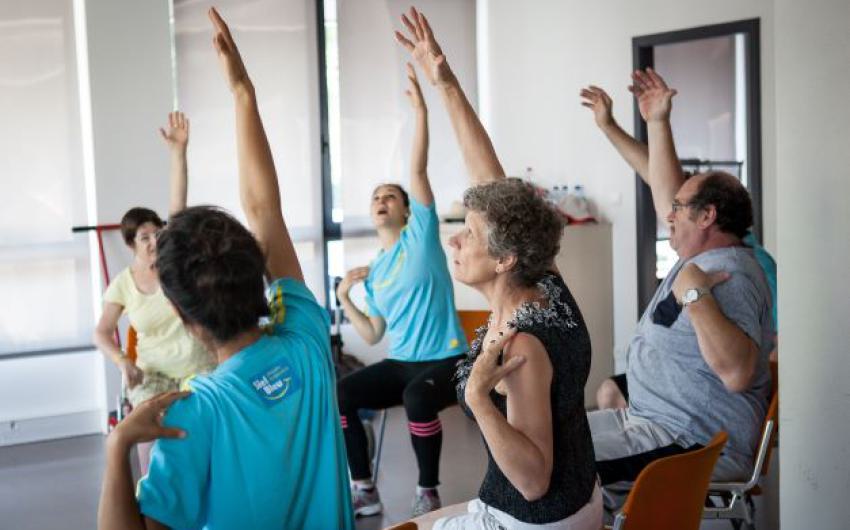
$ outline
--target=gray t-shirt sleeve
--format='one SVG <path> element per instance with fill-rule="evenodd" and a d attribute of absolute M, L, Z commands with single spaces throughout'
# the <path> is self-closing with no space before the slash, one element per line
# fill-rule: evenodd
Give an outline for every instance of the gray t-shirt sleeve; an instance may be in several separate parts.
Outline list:
<path fill-rule="evenodd" d="M 762 313 L 767 301 L 763 299 L 763 294 L 746 274 L 736 270 L 728 280 L 715 286 L 712 290 L 712 294 L 716 300 L 724 315 L 735 324 L 754 341 L 760 350 L 763 346 Z"/>

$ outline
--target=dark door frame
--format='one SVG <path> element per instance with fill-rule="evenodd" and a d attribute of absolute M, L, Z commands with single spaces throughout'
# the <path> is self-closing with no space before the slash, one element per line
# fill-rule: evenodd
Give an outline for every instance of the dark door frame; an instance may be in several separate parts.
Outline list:
<path fill-rule="evenodd" d="M 754 220 L 753 232 L 758 241 L 762 241 L 762 169 L 760 71 L 760 22 L 758 18 L 636 37 L 632 39 L 633 69 L 643 69 L 654 66 L 654 46 L 743 33 L 746 59 L 745 77 L 746 91 L 748 188 L 752 197 Z M 637 250 L 638 318 L 649 303 L 657 287 L 655 246 L 657 230 L 656 215 L 652 200 L 650 188 L 636 175 Z M 647 130 L 635 100 L 634 107 L 634 125 L 635 137 L 642 142 L 647 143 Z"/>

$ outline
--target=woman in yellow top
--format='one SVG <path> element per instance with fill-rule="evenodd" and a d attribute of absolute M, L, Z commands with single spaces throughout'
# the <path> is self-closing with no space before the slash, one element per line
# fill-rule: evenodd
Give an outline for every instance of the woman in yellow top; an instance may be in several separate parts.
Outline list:
<path fill-rule="evenodd" d="M 109 286 L 104 294 L 103 312 L 94 334 L 94 341 L 98 348 L 120 368 L 130 401 L 133 406 L 157 394 L 177 389 L 181 381 L 195 374 L 210 371 L 214 366 L 214 360 L 201 344 L 189 335 L 175 311 L 162 292 L 154 265 L 156 260 L 156 236 L 165 224 L 153 210 L 136 207 L 126 212 L 121 221 L 121 232 L 126 244 L 133 252 L 134 262 L 119 274 Z M 189 122 L 181 112 L 169 113 L 169 127 L 159 130 L 171 153 L 170 201 L 170 216 L 186 208 L 187 172 L 186 152 L 189 134 Z M 137 357 L 134 363 L 116 344 L 113 339 L 120 317 L 126 313 L 138 336 Z M 146 473 L 151 443 L 139 444 L 138 452 L 142 473 Z"/>

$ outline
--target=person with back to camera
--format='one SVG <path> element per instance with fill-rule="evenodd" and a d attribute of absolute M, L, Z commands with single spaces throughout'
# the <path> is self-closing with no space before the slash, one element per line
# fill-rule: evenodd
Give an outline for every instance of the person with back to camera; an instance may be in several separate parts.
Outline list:
<path fill-rule="evenodd" d="M 452 377 L 457 363 L 468 348 L 455 308 L 453 288 L 445 254 L 439 238 L 439 221 L 427 169 L 428 137 L 427 109 L 413 66 L 407 64 L 409 87 L 406 93 L 416 114 L 416 121 L 411 161 L 410 195 L 398 184 L 379 185 L 372 195 L 371 214 L 382 248 L 370 266 L 350 270 L 338 287 L 337 292 L 346 314 L 361 337 L 370 345 L 379 342 L 386 331 L 392 337 L 388 358 L 340 379 L 338 387 L 340 410 L 353 484 L 352 493 L 355 515 L 373 515 L 381 512 L 382 506 L 378 492 L 372 481 L 365 432 L 357 409 L 382 409 L 403 403 L 419 472 L 412 513 L 417 516 L 439 508 L 441 503 L 437 490 L 443 427 L 437 413 L 456 402 Z M 367 294 L 368 315 L 352 304 L 349 294 L 351 287 L 362 280 Z"/>
<path fill-rule="evenodd" d="M 445 58 L 424 15 L 413 9 L 402 20 L 409 33 L 396 32 L 396 38 L 419 63 L 423 72 L 440 93 L 451 120 L 473 185 L 463 196 L 467 211 L 464 228 L 450 239 L 453 277 L 483 293 L 491 311 L 488 324 L 479 329 L 467 358 L 457 368 L 457 394 L 464 409 L 479 425 L 488 453 L 488 466 L 477 500 L 443 509 L 416 520 L 418 528 L 461 529 L 485 528 L 599 530 L 602 516 L 602 498 L 596 477 L 593 446 L 585 410 L 583 389 L 589 374 L 591 358 L 590 338 L 580 311 L 554 262 L 559 248 L 564 221 L 537 193 L 530 183 L 506 178 L 491 142 Z"/>
<path fill-rule="evenodd" d="M 241 204 L 253 234 L 222 209 L 208 206 L 190 207 L 174 217 L 158 239 L 156 264 L 162 288 L 191 333 L 215 352 L 220 364 L 213 373 L 190 380 L 187 392 L 168 392 L 144 402 L 115 429 L 107 439 L 107 463 L 98 514 L 99 529 L 219 528 L 353 530 L 344 445 L 338 415 L 326 310 L 320 306 L 304 283 L 300 264 L 281 212 L 281 197 L 273 159 L 258 110 L 257 97 L 228 28 L 215 9 L 209 11 L 215 31 L 213 43 L 234 100 Z M 134 443 L 155 439 L 149 474 L 140 481 L 134 497 L 127 455 Z M 259 318 L 270 315 L 267 327 L 260 327 Z M 264 277 L 269 283 L 269 300 L 264 294 Z"/>
<path fill-rule="evenodd" d="M 120 223 L 123 240 L 133 252 L 133 263 L 117 275 L 103 295 L 103 311 L 93 336 L 94 344 L 121 369 L 131 407 L 157 394 L 178 389 L 182 381 L 198 373 L 205 373 L 214 369 L 215 359 L 201 344 L 190 335 L 163 293 L 155 267 L 157 234 L 163 229 L 164 223 L 154 211 L 146 208 L 137 207 L 127 210 Z M 167 129 L 160 128 L 160 133 L 169 147 L 171 162 L 169 215 L 173 216 L 186 208 L 187 178 L 186 154 L 189 137 L 189 120 L 180 112 L 171 112 Z M 138 337 L 136 362 L 128 358 L 115 342 L 114 338 L 121 315 L 126 314 Z M 147 473 L 151 443 L 140 443 L 137 448 L 141 473 Z"/>

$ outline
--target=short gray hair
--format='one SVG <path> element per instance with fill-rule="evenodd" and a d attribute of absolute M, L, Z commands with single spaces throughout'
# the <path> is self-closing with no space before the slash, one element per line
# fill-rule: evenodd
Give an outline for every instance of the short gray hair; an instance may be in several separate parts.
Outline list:
<path fill-rule="evenodd" d="M 552 267 L 554 259 L 560 248 L 560 240 L 565 222 L 562 216 L 549 205 L 532 185 L 516 178 L 507 178 L 472 187 L 466 190 L 464 197 L 464 205 L 468 210 L 482 213 L 488 228 L 487 246 L 490 255 L 497 259 L 512 255 L 516 256 L 517 263 L 510 273 L 515 284 L 525 287 L 535 286 Z"/>

